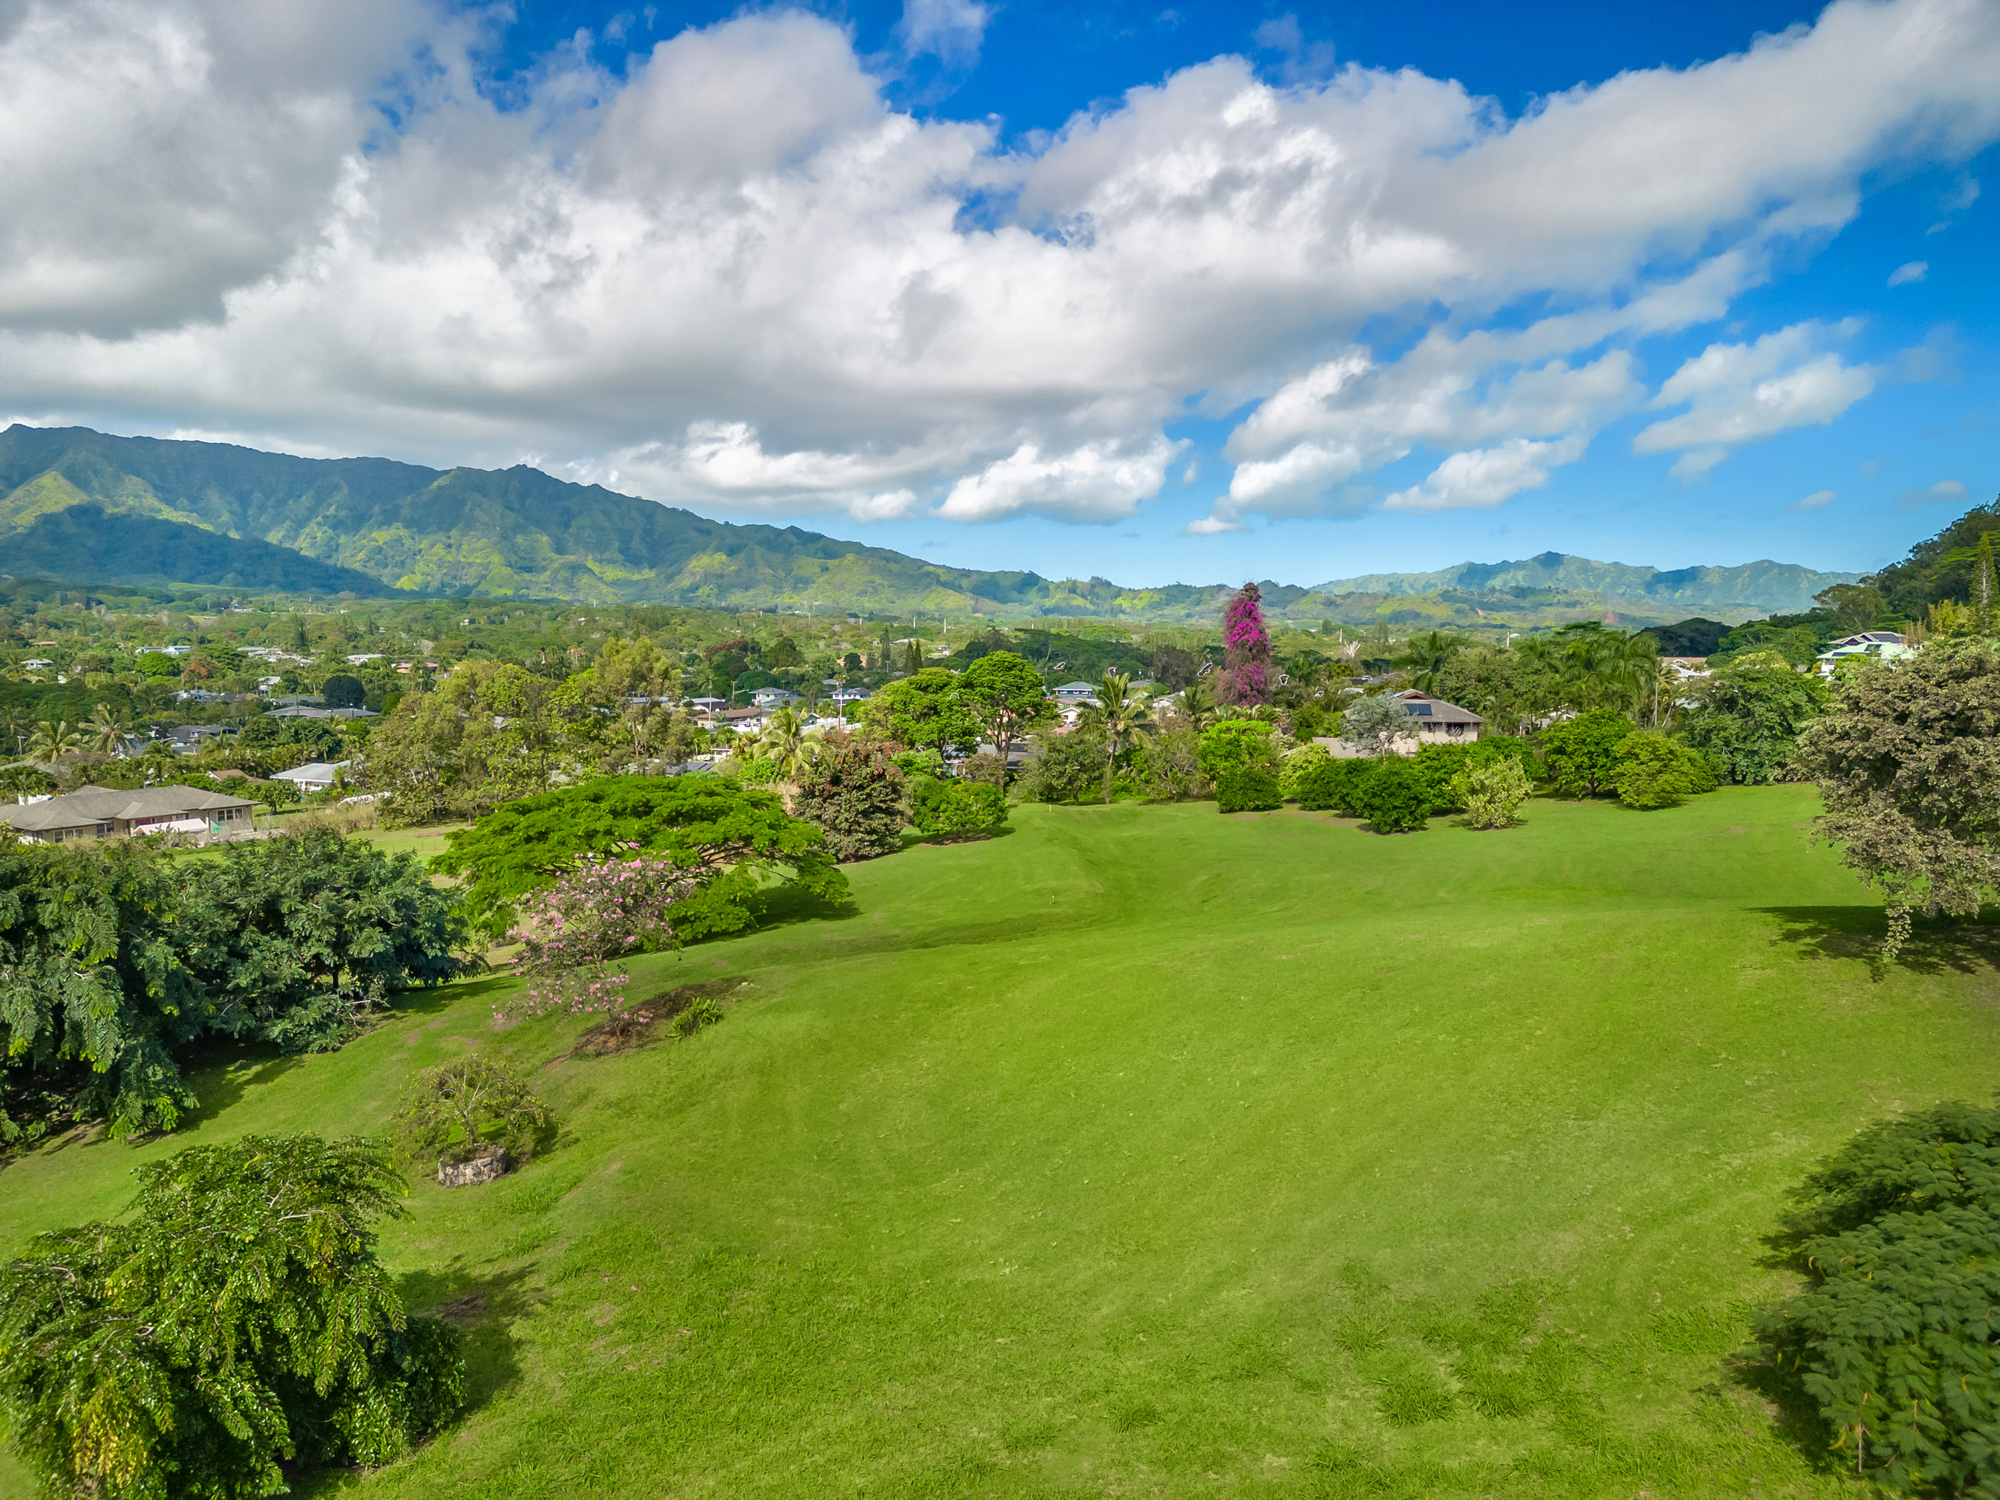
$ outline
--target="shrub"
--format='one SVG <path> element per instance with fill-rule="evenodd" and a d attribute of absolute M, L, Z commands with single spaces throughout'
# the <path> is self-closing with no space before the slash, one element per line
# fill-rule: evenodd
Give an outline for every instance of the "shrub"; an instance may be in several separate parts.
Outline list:
<path fill-rule="evenodd" d="M 1279 780 L 1271 771 L 1260 766 L 1242 766 L 1224 770 L 1216 779 L 1217 799 L 1221 813 L 1269 810 L 1279 808 L 1283 801 Z"/>
<path fill-rule="evenodd" d="M 1279 758 L 1273 739 L 1274 727 L 1270 722 L 1252 718 L 1234 718 L 1217 722 L 1202 733 L 1198 755 L 1199 770 L 1211 781 L 1219 782 L 1223 772 L 1240 767 L 1253 766 L 1275 775 L 1279 766 Z"/>
<path fill-rule="evenodd" d="M 699 996 L 672 1018 L 671 1029 L 676 1038 L 685 1038 L 723 1019 L 723 1012 L 715 1000 L 707 996 Z"/>
<path fill-rule="evenodd" d="M 1283 758 L 1279 775 L 1281 789 L 1288 798 L 1299 799 L 1302 784 L 1313 776 L 1321 766 L 1332 760 L 1331 755 L 1320 745 L 1308 743 L 1300 745 Z"/>
<path fill-rule="evenodd" d="M 1620 802 L 1630 808 L 1648 810 L 1678 805 L 1688 796 L 1715 789 L 1714 777 L 1702 757 L 1687 747 L 1654 731 L 1635 730 L 1620 740 L 1612 773 Z"/>
<path fill-rule="evenodd" d="M 408 1315 L 376 1253 L 373 1220 L 406 1216 L 397 1198 L 402 1186 L 384 1143 L 301 1135 L 199 1147 L 138 1167 L 139 1191 L 127 1222 L 91 1224 L 38 1235 L 24 1256 L 0 1271 L 0 1427 L 49 1493 L 123 1500 L 184 1495 L 236 1500 L 287 1492 L 282 1464 L 380 1466 L 439 1428 L 464 1402 L 462 1339 L 446 1322 Z"/>
<path fill-rule="evenodd" d="M 845 862 L 876 857 L 900 849 L 903 820 L 903 774 L 878 746 L 829 740 L 797 792 L 792 805 L 798 817 L 821 831 L 827 851 L 836 861 Z"/>
<path fill-rule="evenodd" d="M 1519 810 L 1531 794 L 1531 785 L 1519 759 L 1511 756 L 1498 756 L 1460 772 L 1454 783 L 1454 804 L 1465 812 L 1467 824 L 1474 829 L 1498 829 L 1512 826 L 1520 821 Z"/>
<path fill-rule="evenodd" d="M 1007 822 L 1008 810 L 1004 792 L 994 783 L 942 779 L 925 774 L 908 777 L 905 786 L 911 821 L 920 833 L 933 836 L 960 837 L 991 831 Z"/>
<path fill-rule="evenodd" d="M 1355 758 L 1338 758 L 1328 755 L 1324 763 L 1314 762 L 1298 779 L 1296 797 L 1302 807 L 1312 810 L 1331 810 L 1350 817 L 1363 817 L 1358 805 L 1359 786 L 1373 762 Z"/>
<path fill-rule="evenodd" d="M 411 1083 L 397 1121 L 399 1137 L 411 1155 L 455 1162 L 471 1159 L 487 1146 L 499 1146 L 517 1160 L 531 1155 L 537 1136 L 550 1119 L 549 1112 L 518 1074 L 508 1065 L 473 1056 L 419 1072 Z"/>
<path fill-rule="evenodd" d="M 1071 803 L 1100 790 L 1105 756 L 1105 741 L 1102 734 L 1080 727 L 1066 734 L 1046 733 L 1034 737 L 1035 754 L 1024 770 L 1020 784 L 1024 798 L 1048 804 Z"/>
<path fill-rule="evenodd" d="M 1461 745 L 1427 744 L 1420 746 L 1412 760 L 1427 800 L 1434 812 L 1460 811 L 1462 806 L 1454 789 L 1454 782 L 1472 765 L 1472 744 Z"/>
<path fill-rule="evenodd" d="M 630 975 L 612 965 L 638 953 L 675 946 L 679 941 L 672 918 L 691 893 L 693 878 L 670 857 L 643 854 L 624 859 L 587 858 L 554 885 L 522 900 L 520 926 L 508 935 L 524 944 L 515 961 L 518 973 L 529 981 L 512 1003 L 532 1016 L 558 1010 L 576 1012 L 613 1009 Z"/>
<path fill-rule="evenodd" d="M 1160 731 L 1138 743 L 1132 751 L 1132 780 L 1145 796 L 1168 801 L 1188 800 L 1205 794 L 1209 787 L 1199 765 L 1200 735 L 1192 729 L 1178 726 Z"/>
<path fill-rule="evenodd" d="M 1560 795 L 1574 797 L 1599 795 L 1615 786 L 1614 772 L 1619 744 L 1634 728 L 1624 716 L 1611 709 L 1599 708 L 1586 711 L 1552 725 L 1541 733 L 1543 751 L 1555 789 Z"/>
<path fill-rule="evenodd" d="M 1872 1126 L 1814 1169 L 1805 1180 L 1801 1208 L 1783 1228 L 1795 1268 L 1809 1279 L 1806 1289 L 1758 1321 L 1756 1333 L 1763 1355 L 1815 1403 L 1852 1467 L 1890 1490 L 1986 1495 L 2000 1491 L 2000 1453 L 1992 1438 L 2000 1422 L 2000 1345 L 1994 1342 L 1992 1309 L 2000 1302 L 2000 1110 L 1949 1104 Z"/>
<path fill-rule="evenodd" d="M 1424 830 L 1432 810 L 1424 790 L 1423 779 L 1410 758 L 1390 754 L 1375 761 L 1359 783 L 1354 800 L 1357 814 L 1366 819 L 1376 833 L 1389 834 Z"/>

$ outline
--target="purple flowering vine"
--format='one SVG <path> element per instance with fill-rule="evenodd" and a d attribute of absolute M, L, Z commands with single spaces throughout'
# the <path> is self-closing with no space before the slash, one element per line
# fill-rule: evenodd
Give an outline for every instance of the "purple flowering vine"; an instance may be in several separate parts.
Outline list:
<path fill-rule="evenodd" d="M 1271 647 L 1261 610 L 1261 593 L 1255 583 L 1247 583 L 1228 603 L 1224 616 L 1226 659 L 1217 694 L 1217 702 L 1253 707 L 1267 703 L 1270 698 Z"/>

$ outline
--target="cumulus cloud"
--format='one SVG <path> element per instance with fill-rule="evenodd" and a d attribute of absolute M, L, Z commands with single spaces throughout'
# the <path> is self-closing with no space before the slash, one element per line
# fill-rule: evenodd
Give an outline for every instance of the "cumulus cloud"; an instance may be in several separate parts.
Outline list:
<path fill-rule="evenodd" d="M 1969 490 L 1966 484 L 1957 480 L 1945 480 L 1924 488 L 1911 488 L 1902 492 L 1898 500 L 1898 509 L 1912 509 L 1939 503 L 1963 503 L 1969 496 Z"/>
<path fill-rule="evenodd" d="M 1923 281 L 1928 273 L 1928 262 L 1919 260 L 1905 263 L 1896 268 L 1888 277 L 1887 286 L 1891 288 Z"/>
<path fill-rule="evenodd" d="M 10 210 L 0 225 L 0 406 L 137 428 L 284 435 L 288 447 L 498 464 L 526 455 L 666 501 L 761 515 L 1124 518 L 1160 491 L 1180 416 L 1250 410 L 1228 441 L 1231 485 L 1208 530 L 1347 504 L 1367 475 L 1422 449 L 1438 456 L 1431 477 L 1393 497 L 1406 510 L 1488 505 L 1538 483 L 1644 395 L 1633 343 L 1721 316 L 1789 244 L 1847 222 L 1867 171 L 1898 158 L 1962 160 L 2000 133 L 2000 11 L 1980 0 L 1838 0 L 1817 21 L 1698 68 L 1638 71 L 1552 97 L 1517 121 L 1452 82 L 1350 65 L 1273 85 L 1237 56 L 1189 67 L 1012 148 L 987 125 L 898 112 L 838 26 L 801 11 L 754 12 L 666 39 L 613 76 L 570 47 L 544 58 L 497 103 L 481 82 L 484 12 L 378 0 L 261 9 L 226 0 L 17 0 L 0 21 L 0 147 Z M 1876 375 L 1817 346 L 1766 362 L 1761 338 L 1667 383 L 1687 409 L 1646 429 L 1655 449 L 1702 455 L 1846 410 Z M 975 55 L 990 9 L 971 0 L 908 0 L 900 45 L 951 62 Z M 1419 330 L 1396 356 L 1357 342 L 1385 319 Z"/>

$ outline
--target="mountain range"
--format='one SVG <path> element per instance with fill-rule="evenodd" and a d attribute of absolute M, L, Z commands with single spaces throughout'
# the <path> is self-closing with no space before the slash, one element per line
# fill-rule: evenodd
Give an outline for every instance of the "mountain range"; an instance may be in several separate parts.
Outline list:
<path fill-rule="evenodd" d="M 731 609 L 839 609 L 875 614 L 980 614 L 997 620 L 1057 616 L 1211 623 L 1231 584 L 1122 588 L 1103 579 L 1050 580 L 1031 572 L 962 570 L 792 527 L 726 523 L 594 485 L 567 483 L 532 467 L 438 470 L 386 459 L 310 459 L 218 443 L 113 436 L 86 429 L 12 426 L 0 433 L 0 568 L 80 582 L 201 584 L 292 593 L 408 594 L 660 603 Z M 1637 625 L 1701 615 L 1730 622 L 1810 608 L 1813 593 L 1856 576 L 1772 562 L 1663 571 L 1551 553 L 1517 562 L 1463 564 L 1436 572 L 1368 575 L 1311 586 L 1264 584 L 1267 611 L 1282 619 L 1521 627 L 1604 613 Z"/>

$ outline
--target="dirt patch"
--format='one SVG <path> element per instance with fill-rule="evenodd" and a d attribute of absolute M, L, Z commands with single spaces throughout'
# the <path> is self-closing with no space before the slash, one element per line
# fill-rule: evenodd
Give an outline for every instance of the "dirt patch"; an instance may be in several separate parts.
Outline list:
<path fill-rule="evenodd" d="M 472 1292 L 455 1298 L 434 1309 L 434 1315 L 448 1322 L 462 1325 L 479 1321 L 488 1310 L 489 1300 L 484 1293 Z"/>
<path fill-rule="evenodd" d="M 740 977 L 727 977 L 681 985 L 626 1007 L 581 1034 L 560 1060 L 601 1056 L 633 1050 L 648 1044 L 661 1030 L 701 999 L 721 1004 L 750 986 L 750 981 Z"/>

